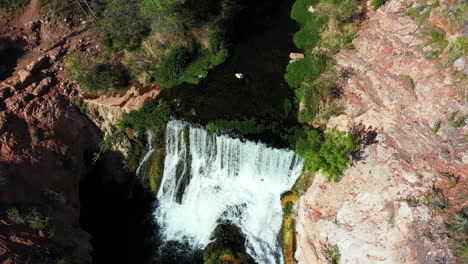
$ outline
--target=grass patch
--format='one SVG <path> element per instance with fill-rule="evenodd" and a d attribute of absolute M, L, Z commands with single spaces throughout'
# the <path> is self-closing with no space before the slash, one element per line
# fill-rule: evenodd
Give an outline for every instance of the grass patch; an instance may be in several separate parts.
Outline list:
<path fill-rule="evenodd" d="M 424 4 L 420 6 L 412 8 L 407 9 L 406 14 L 414 19 L 420 24 L 424 24 L 424 22 L 429 18 L 431 10 L 440 6 L 439 2 L 438 1 L 430 5 Z"/>
<path fill-rule="evenodd" d="M 460 37 L 455 38 L 450 45 L 447 52 L 446 65 L 453 65 L 454 62 L 459 58 L 468 54 L 468 38 L 463 36 L 458 36 Z"/>
<path fill-rule="evenodd" d="M 387 2 L 387 0 L 372 0 L 371 4 L 370 5 L 374 8 L 372 9 L 376 10 L 381 6 Z"/>
<path fill-rule="evenodd" d="M 286 70 L 285 79 L 289 86 L 293 88 L 299 88 L 303 82 L 307 82 L 312 80 L 320 75 L 325 70 L 326 62 L 326 57 L 323 56 L 313 55 L 309 52 L 305 54 L 304 59 L 291 63 L 287 66 Z"/>
<path fill-rule="evenodd" d="M 440 130 L 441 126 L 441 120 L 437 120 L 434 124 L 432 129 L 433 133 L 436 133 Z"/>
<path fill-rule="evenodd" d="M 337 245 L 333 245 L 335 246 L 328 247 L 325 251 L 326 255 L 327 255 L 328 263 L 333 264 L 338 264 L 340 260 L 341 256 L 340 251 Z"/>

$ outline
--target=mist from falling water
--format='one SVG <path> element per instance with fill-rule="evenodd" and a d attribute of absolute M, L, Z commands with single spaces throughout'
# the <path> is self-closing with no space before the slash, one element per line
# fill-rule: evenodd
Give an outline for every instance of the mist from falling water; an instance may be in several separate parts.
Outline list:
<path fill-rule="evenodd" d="M 259 263 L 283 263 L 282 251 L 278 238 L 283 216 L 280 199 L 282 193 L 290 190 L 301 173 L 303 166 L 303 161 L 292 150 L 271 148 L 264 144 L 232 138 L 224 135 L 213 135 L 202 128 L 195 127 L 185 122 L 175 120 L 168 123 L 166 133 L 166 151 L 163 177 L 157 197 L 158 201 L 154 216 L 161 229 L 161 236 L 166 241 L 188 242 L 195 249 L 202 249 L 209 243 L 212 233 L 220 222 L 228 222 L 238 226 L 246 237 L 246 251 Z"/>

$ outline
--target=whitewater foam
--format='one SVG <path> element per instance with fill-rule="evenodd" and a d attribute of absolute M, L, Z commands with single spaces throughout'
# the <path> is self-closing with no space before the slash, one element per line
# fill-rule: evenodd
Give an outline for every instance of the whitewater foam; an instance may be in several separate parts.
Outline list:
<path fill-rule="evenodd" d="M 275 149 L 261 143 L 246 141 L 222 135 L 213 135 L 202 128 L 195 127 L 185 122 L 173 120 L 168 123 L 166 131 L 166 150 L 163 179 L 157 196 L 158 202 L 154 215 L 161 228 L 162 236 L 167 241 L 171 240 L 188 242 L 195 248 L 203 249 L 210 241 L 211 234 L 220 222 L 227 222 L 237 225 L 245 235 L 247 252 L 259 263 L 283 263 L 281 248 L 278 239 L 283 214 L 280 201 L 281 194 L 290 189 L 301 174 L 303 162 L 293 151 L 285 149 Z"/>

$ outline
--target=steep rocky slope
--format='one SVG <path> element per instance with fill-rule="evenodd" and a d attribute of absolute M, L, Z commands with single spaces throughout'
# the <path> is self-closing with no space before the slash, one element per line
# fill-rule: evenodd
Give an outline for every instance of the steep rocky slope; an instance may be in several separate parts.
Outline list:
<path fill-rule="evenodd" d="M 455 263 L 444 228 L 444 222 L 450 213 L 466 206 L 466 186 L 468 176 L 466 138 L 467 127 L 454 127 L 449 119 L 452 112 L 458 112 L 458 116 L 465 116 L 468 111 L 466 103 L 462 98 L 467 89 L 466 84 L 452 74 L 453 67 L 445 68 L 425 58 L 420 46 L 422 26 L 405 14 L 410 2 L 424 2 L 414 1 L 391 0 L 377 11 L 369 11 L 369 19 L 364 22 L 358 36 L 353 43 L 356 50 L 344 51 L 335 57 L 339 66 L 347 69 L 352 73 L 344 86 L 341 103 L 345 108 L 345 114 L 331 119 L 326 126 L 346 130 L 359 122 L 378 131 L 377 142 L 364 150 L 364 158 L 345 171 L 341 183 L 327 183 L 323 174 L 316 174 L 312 185 L 298 203 L 297 244 L 296 257 L 301 264 L 312 263 L 326 263 L 330 259 L 325 250 L 336 244 L 341 255 L 340 263 Z M 436 17 L 436 12 L 432 12 L 430 20 L 449 27 L 446 37 L 450 42 L 461 32 L 451 27 L 448 22 Z M 431 199 L 435 195 L 448 200 L 444 208 L 438 208 Z M 441 8 L 451 5 L 455 1 L 440 1 Z M 456 183 L 449 186 L 445 183 L 451 179 L 457 179 Z M 440 131 L 434 128 L 439 119 L 441 124 Z"/>
<path fill-rule="evenodd" d="M 3 44 L 0 53 L 3 70 L 0 85 L 0 211 L 0 263 L 46 263 L 55 262 L 63 258 L 78 263 L 90 263 L 89 235 L 79 227 L 79 188 L 80 180 L 87 172 L 88 158 L 100 140 L 99 130 L 87 119 L 82 116 L 78 108 L 71 101 L 78 93 L 74 86 L 65 79 L 63 71 L 63 58 L 66 53 L 80 44 L 81 28 L 72 28 L 65 23 L 40 15 L 37 6 L 38 1 L 33 0 L 22 16 L 3 21 L 0 30 L 0 40 Z"/>

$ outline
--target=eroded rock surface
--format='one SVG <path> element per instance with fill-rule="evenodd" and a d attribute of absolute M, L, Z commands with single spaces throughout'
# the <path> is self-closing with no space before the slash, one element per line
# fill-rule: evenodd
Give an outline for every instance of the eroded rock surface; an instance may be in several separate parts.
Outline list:
<path fill-rule="evenodd" d="M 63 59 L 69 49 L 73 49 L 80 37 L 80 30 L 39 15 L 37 8 L 37 1 L 32 1 L 31 5 L 22 17 L 7 22 L 0 27 L 0 37 L 21 52 L 9 67 L 10 74 L 0 84 L 0 208 L 0 263 L 45 263 L 51 261 L 55 262 L 64 257 L 69 258 L 70 263 L 90 263 L 90 250 L 89 235 L 79 227 L 79 211 L 80 207 L 79 192 L 80 179 L 87 173 L 88 158 L 100 140 L 99 131 L 89 120 L 81 115 L 77 107 L 72 104 L 72 97 L 79 95 L 76 88 L 65 79 Z M 6 211 L 16 207 L 21 213 L 22 221 L 15 223 L 6 217 Z M 29 221 L 40 214 L 46 227 L 34 226 Z M 12 54 L 5 51 L 0 57 L 9 59 Z M 52 202 L 50 193 L 54 195 Z"/>
<path fill-rule="evenodd" d="M 467 127 L 454 127 L 449 120 L 451 113 L 456 112 L 462 117 L 468 113 L 466 102 L 460 97 L 466 89 L 457 77 L 452 76 L 452 67 L 439 67 L 435 62 L 425 59 L 417 45 L 422 42 L 419 36 L 421 26 L 403 13 L 407 9 L 405 1 L 392 0 L 377 11 L 370 11 L 368 20 L 363 24 L 358 36 L 354 41 L 355 50 L 341 52 L 336 57 L 339 66 L 353 72 L 343 89 L 342 105 L 346 107 L 346 114 L 331 119 L 326 126 L 345 130 L 361 122 L 366 126 L 376 128 L 378 142 L 365 149 L 364 158 L 345 171 L 340 183 L 328 183 L 320 173 L 316 174 L 312 185 L 298 203 L 297 246 L 296 257 L 301 264 L 327 263 L 328 259 L 325 249 L 336 244 L 341 252 L 341 263 L 455 263 L 444 230 L 444 219 L 423 197 L 444 181 L 444 174 L 460 178 L 456 188 L 448 189 L 446 195 L 450 198 L 451 192 L 466 193 L 467 167 L 468 158 L 466 140 Z M 461 207 L 463 202 L 449 198 L 450 208 Z M 434 134 L 433 127 L 438 120 L 442 122 L 440 130 Z M 410 201 L 421 201 L 415 204 Z"/>

